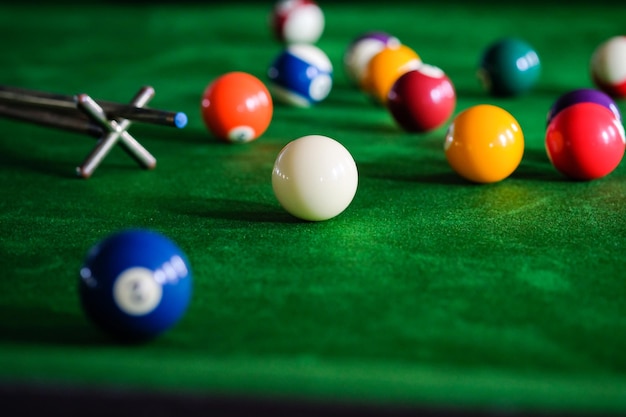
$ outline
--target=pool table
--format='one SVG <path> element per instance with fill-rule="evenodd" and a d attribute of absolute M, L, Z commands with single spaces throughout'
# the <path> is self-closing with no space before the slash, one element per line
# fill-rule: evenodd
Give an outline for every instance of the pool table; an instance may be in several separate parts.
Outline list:
<path fill-rule="evenodd" d="M 9 86 L 127 103 L 141 86 L 152 86 L 156 93 L 149 107 L 187 113 L 188 125 L 180 129 L 135 121 L 128 131 L 158 160 L 155 169 L 143 169 L 116 145 L 89 179 L 78 178 L 74 171 L 97 142 L 85 135 L 7 118 L 0 118 L 0 254 L 4 272 L 0 284 L 0 403 L 3 415 L 137 415 L 521 415 L 626 414 L 626 164 L 597 181 L 575 181 L 565 178 L 549 163 L 544 144 L 547 111 L 559 95 L 574 88 L 592 87 L 588 62 L 597 44 L 624 31 L 626 9 L 612 2 L 477 2 L 320 1 L 327 23 L 318 45 L 333 62 L 333 87 L 326 100 L 306 109 L 275 103 L 271 125 L 259 139 L 245 144 L 227 144 L 211 136 L 199 116 L 202 90 L 217 76 L 233 70 L 249 72 L 267 83 L 267 68 L 283 47 L 273 36 L 267 23 L 273 2 L 171 2 L 163 1 L 23 2 L 0 6 L 0 25 L 5 42 L 0 58 L 0 83 Z M 442 148 L 447 124 L 425 134 L 400 130 L 387 110 L 350 83 L 343 66 L 343 55 L 353 38 L 373 29 L 391 32 L 428 62 L 443 69 L 453 82 L 457 96 L 455 114 L 476 104 L 494 104 L 507 110 L 518 120 L 526 140 L 521 164 L 510 177 L 493 184 L 471 184 L 449 167 Z M 187 312 L 175 327 L 145 344 L 122 344 L 101 333 L 83 314 L 78 295 L 79 271 L 89 248 L 108 235 L 129 228 L 149 229 L 168 235 L 187 255 L 193 275 L 193 296 Z M 273 194 L 270 176 L 277 153 L 291 140 L 310 134 L 326 135 L 340 141 L 353 156 L 359 171 L 358 189 L 350 206 L 334 219 L 318 222 L 300 221 L 284 211 Z M 488 43 L 503 36 L 520 36 L 535 47 L 543 67 L 534 90 L 517 97 L 490 97 L 476 76 L 478 59 Z"/>

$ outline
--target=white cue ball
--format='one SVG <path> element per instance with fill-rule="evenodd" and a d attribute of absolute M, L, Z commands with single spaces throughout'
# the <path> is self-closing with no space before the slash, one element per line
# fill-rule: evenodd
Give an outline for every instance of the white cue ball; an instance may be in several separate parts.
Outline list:
<path fill-rule="evenodd" d="M 356 193 L 358 182 L 358 172 L 354 159 L 346 148 L 335 140 L 325 136 L 317 135 L 308 135 L 292 141 L 285 146 L 279 153 L 274 164 L 272 175 L 272 185 L 275 196 L 284 209 L 294 216 L 304 220 L 313 221 L 322 221 L 335 217 L 344 211 L 352 201 Z"/>

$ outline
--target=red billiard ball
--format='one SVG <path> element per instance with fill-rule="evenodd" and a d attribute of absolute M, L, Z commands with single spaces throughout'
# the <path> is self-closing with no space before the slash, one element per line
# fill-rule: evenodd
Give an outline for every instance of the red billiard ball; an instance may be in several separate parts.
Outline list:
<path fill-rule="evenodd" d="M 591 77 L 596 86 L 611 96 L 619 98 L 626 98 L 626 36 L 616 36 L 609 39 L 598 46 L 594 52 L 591 59 Z"/>
<path fill-rule="evenodd" d="M 249 142 L 256 139 L 264 133 L 269 126 L 273 113 L 273 103 L 269 91 L 262 81 L 250 74 L 243 72 L 229 72 L 217 78 L 207 86 L 202 96 L 201 109 L 203 120 L 209 131 L 221 140 L 240 143 Z"/>
<path fill-rule="evenodd" d="M 554 117 L 548 126 L 545 138 L 546 151 L 551 162 L 556 169 L 567 177 L 578 180 L 591 180 L 603 177 L 611 173 L 619 164 L 624 154 L 626 146 L 626 140 L 623 126 L 611 111 L 604 106 L 594 103 L 578 103 L 564 109 Z"/>
<path fill-rule="evenodd" d="M 417 69 L 407 72 L 398 78 L 392 87 L 387 98 L 387 105 L 390 112 L 396 121 L 403 129 L 413 132 L 426 132 L 438 128 L 448 120 L 454 111 L 456 103 L 456 96 L 454 87 L 450 79 L 440 68 L 431 65 L 423 64 Z"/>

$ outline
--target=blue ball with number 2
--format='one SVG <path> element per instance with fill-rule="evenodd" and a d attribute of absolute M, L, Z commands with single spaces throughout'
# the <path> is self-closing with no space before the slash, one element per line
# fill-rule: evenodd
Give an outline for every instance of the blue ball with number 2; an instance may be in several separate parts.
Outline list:
<path fill-rule="evenodd" d="M 192 295 L 192 276 L 188 261 L 183 251 L 167 237 L 157 232 L 146 230 L 125 230 L 109 236 L 91 248 L 80 271 L 79 292 L 83 309 L 90 320 L 107 333 L 115 338 L 127 340 L 143 340 L 153 338 L 174 326 L 183 316 L 186 311 Z"/>

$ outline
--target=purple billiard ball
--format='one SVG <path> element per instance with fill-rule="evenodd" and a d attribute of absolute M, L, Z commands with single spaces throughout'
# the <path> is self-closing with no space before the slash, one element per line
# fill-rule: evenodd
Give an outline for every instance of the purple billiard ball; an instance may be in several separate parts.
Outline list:
<path fill-rule="evenodd" d="M 607 108 L 614 114 L 616 119 L 621 122 L 622 120 L 620 112 L 616 104 L 610 96 L 599 90 L 585 88 L 583 89 L 573 90 L 562 95 L 556 100 L 549 110 L 547 116 L 547 126 L 554 118 L 554 117 L 564 109 L 575 104 L 588 102 L 599 104 Z"/>

